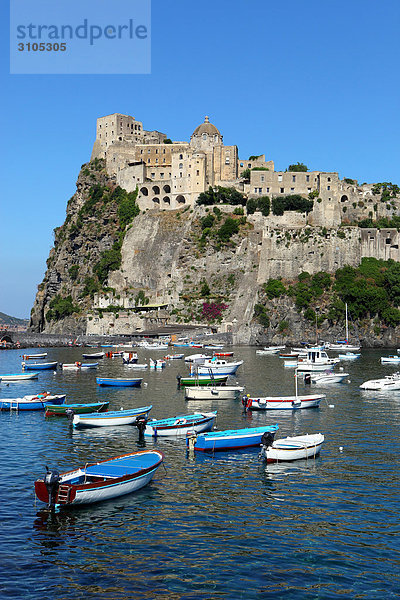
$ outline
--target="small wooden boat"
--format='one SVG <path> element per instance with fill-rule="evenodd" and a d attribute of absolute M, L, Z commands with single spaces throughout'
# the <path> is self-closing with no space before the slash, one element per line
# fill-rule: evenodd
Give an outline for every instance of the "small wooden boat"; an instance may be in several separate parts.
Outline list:
<path fill-rule="evenodd" d="M 217 385 L 224 385 L 228 379 L 228 375 L 199 375 L 187 377 L 183 377 L 179 375 L 177 377 L 178 384 L 180 387 L 185 386 L 200 386 L 204 385 L 208 386 Z"/>
<path fill-rule="evenodd" d="M 63 369 L 77 370 L 84 369 L 90 369 L 97 368 L 99 363 L 83 363 L 78 361 L 74 363 L 60 363 L 60 367 Z"/>
<path fill-rule="evenodd" d="M 149 483 L 163 460 L 163 454 L 157 450 L 144 450 L 85 465 L 81 468 L 66 472 L 60 475 L 57 471 L 47 471 L 44 477 L 35 481 L 35 493 L 38 499 L 46 503 L 53 509 L 58 505 L 63 506 L 92 503 L 117 497 L 136 491 Z"/>
<path fill-rule="evenodd" d="M 245 410 L 295 410 L 305 408 L 309 408 L 318 407 L 322 399 L 324 399 L 326 395 L 318 394 L 310 395 L 277 396 L 263 397 L 255 397 L 245 396 L 242 401 Z"/>
<path fill-rule="evenodd" d="M 122 355 L 122 359 L 124 364 L 137 364 L 138 360 L 138 354 L 135 352 L 123 352 Z"/>
<path fill-rule="evenodd" d="M 123 357 L 124 352 L 122 351 L 108 351 L 110 352 L 106 352 L 106 357 L 109 358 L 116 358 Z"/>
<path fill-rule="evenodd" d="M 271 346 L 265 347 L 262 349 L 256 350 L 256 354 L 261 354 L 259 355 L 268 354 L 276 354 L 280 352 L 278 351 L 285 349 L 285 346 L 283 345 L 277 345 L 275 346 Z"/>
<path fill-rule="evenodd" d="M 105 354 L 104 352 L 96 352 L 94 353 L 83 353 L 82 356 L 83 358 L 90 359 L 100 359 L 104 358 Z"/>
<path fill-rule="evenodd" d="M 148 368 L 148 364 L 146 363 L 130 363 L 124 365 L 129 368 L 140 369 L 144 369 Z"/>
<path fill-rule="evenodd" d="M 143 379 L 141 378 L 101 378 L 96 378 L 96 383 L 101 386 L 106 386 L 127 387 L 140 387 Z"/>
<path fill-rule="evenodd" d="M 144 432 L 144 436 L 152 436 L 156 437 L 161 436 L 185 436 L 189 432 L 202 432 L 211 430 L 217 416 L 217 412 L 215 410 L 214 412 L 198 413 L 173 417 L 160 420 L 151 420 L 147 422 Z"/>
<path fill-rule="evenodd" d="M 164 356 L 164 359 L 167 360 L 176 360 L 184 358 L 184 354 L 174 354 L 172 355 L 168 355 Z"/>
<path fill-rule="evenodd" d="M 330 372 L 324 373 L 306 373 L 304 376 L 304 383 L 308 384 L 313 383 L 311 384 L 322 385 L 336 383 L 341 383 L 345 381 L 349 377 L 349 373 L 343 372 L 338 373 Z"/>
<path fill-rule="evenodd" d="M 97 412 L 80 415 L 76 413 L 73 417 L 73 426 L 76 428 L 104 427 L 127 425 L 131 425 L 135 424 L 137 418 L 147 418 L 152 406 L 152 405 L 134 409 L 102 412 L 102 413 Z"/>
<path fill-rule="evenodd" d="M 215 350 L 222 350 L 224 346 L 223 344 L 206 344 L 208 345 L 204 345 L 205 350 L 206 349 Z"/>
<path fill-rule="evenodd" d="M 0 399 L 0 410 L 32 411 L 41 410 L 45 409 L 48 404 L 60 405 L 64 403 L 66 396 L 65 394 L 53 395 L 47 392 L 35 395 L 28 395 L 21 398 L 5 399 Z"/>
<path fill-rule="evenodd" d="M 391 355 L 387 357 L 381 357 L 381 364 L 393 364 L 400 363 L 400 355 Z"/>
<path fill-rule="evenodd" d="M 105 412 L 108 408 L 109 404 L 108 400 L 104 402 L 99 402 L 84 404 L 64 404 L 60 405 L 50 404 L 46 404 L 45 417 L 58 416 L 68 416 L 71 414 L 84 414 L 96 412 Z"/>
<path fill-rule="evenodd" d="M 185 357 L 185 363 L 194 364 L 203 364 L 206 360 L 210 360 L 212 357 L 209 355 L 202 354 L 198 353 L 200 354 L 196 354 L 190 355 Z"/>
<path fill-rule="evenodd" d="M 229 352 L 227 351 L 225 352 L 215 352 L 214 351 L 213 356 L 221 358 L 227 357 L 231 357 L 235 354 L 234 353 L 233 351 Z"/>
<path fill-rule="evenodd" d="M 58 365 L 57 361 L 52 361 L 54 362 L 40 363 L 30 363 L 22 362 L 22 368 L 28 370 L 52 370 L 57 369 L 57 365 Z"/>
<path fill-rule="evenodd" d="M 185 387 L 185 398 L 188 400 L 203 400 L 226 399 L 234 399 L 244 391 L 244 387 L 240 386 L 194 386 L 194 387 Z"/>
<path fill-rule="evenodd" d="M 39 373 L 21 373 L 17 374 L 4 374 L 0 375 L 0 381 L 6 382 L 15 381 L 26 380 L 37 379 L 39 375 Z"/>
<path fill-rule="evenodd" d="M 228 361 L 215 357 L 210 360 L 206 360 L 203 364 L 191 366 L 191 373 L 197 373 L 200 375 L 214 374 L 227 375 L 231 375 L 235 374 L 239 367 L 243 364 L 244 360 L 233 362 Z"/>
<path fill-rule="evenodd" d="M 209 432 L 191 436 L 187 436 L 187 447 L 196 451 L 214 451 L 233 450 L 258 446 L 260 445 L 263 434 L 267 432 L 275 433 L 279 428 L 278 425 L 265 426 L 241 429 L 230 430 Z"/>
<path fill-rule="evenodd" d="M 273 441 L 266 436 L 261 439 L 262 449 L 261 447 L 260 457 L 265 458 L 268 463 L 284 461 L 288 461 L 311 458 L 316 456 L 320 453 L 321 447 L 324 441 L 324 435 L 319 434 L 310 434 L 302 436 L 289 437 Z"/>
<path fill-rule="evenodd" d="M 339 361 L 340 360 L 354 360 L 360 358 L 361 354 L 362 353 L 345 352 L 347 353 L 342 354 L 338 354 Z"/>
<path fill-rule="evenodd" d="M 47 357 L 47 353 L 37 353 L 39 354 L 22 355 L 23 360 L 38 359 L 42 359 L 46 357 Z"/>

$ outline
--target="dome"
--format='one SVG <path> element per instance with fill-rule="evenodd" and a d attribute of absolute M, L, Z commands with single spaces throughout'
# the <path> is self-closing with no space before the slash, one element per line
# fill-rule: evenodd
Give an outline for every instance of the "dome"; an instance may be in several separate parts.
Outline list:
<path fill-rule="evenodd" d="M 217 135 L 221 138 L 221 135 L 219 131 L 213 124 L 209 122 L 209 117 L 205 115 L 205 119 L 203 123 L 196 128 L 192 135 L 194 136 L 198 136 L 203 134 L 207 134 L 212 136 Z"/>

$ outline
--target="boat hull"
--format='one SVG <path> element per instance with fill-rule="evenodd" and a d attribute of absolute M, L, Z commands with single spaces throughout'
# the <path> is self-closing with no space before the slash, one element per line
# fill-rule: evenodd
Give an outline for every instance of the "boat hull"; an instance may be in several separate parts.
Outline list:
<path fill-rule="evenodd" d="M 195 451 L 208 452 L 231 450 L 236 450 L 246 448 L 259 446 L 264 433 L 269 432 L 275 433 L 278 429 L 278 425 L 273 425 L 269 426 L 245 429 L 239 430 L 232 430 L 202 434 L 187 438 L 187 444 L 190 449 L 192 446 Z"/>
<path fill-rule="evenodd" d="M 185 436 L 189 433 L 199 433 L 211 430 L 217 415 L 216 411 L 211 413 L 200 413 L 197 415 L 186 415 L 182 417 L 177 417 L 173 419 L 166 419 L 153 422 L 149 421 L 146 426 L 144 433 L 145 436 L 162 437 L 180 437 Z"/>
<path fill-rule="evenodd" d="M 46 409 L 45 416 L 48 417 L 52 416 L 56 416 L 67 417 L 67 410 L 70 410 L 74 412 L 74 414 L 84 414 L 96 412 L 104 412 L 108 409 L 109 403 L 108 401 L 104 402 L 85 404 L 64 404 L 59 406 L 51 404 L 46 405 Z"/>
<path fill-rule="evenodd" d="M 31 363 L 33 364 L 26 363 L 22 363 L 22 365 L 23 369 L 28 370 L 53 370 L 57 369 L 58 362 L 54 361 L 55 362 L 45 363 Z"/>
<path fill-rule="evenodd" d="M 4 382 L 15 381 L 22 381 L 26 380 L 37 379 L 39 375 L 39 373 L 33 373 L 11 374 L 0 375 L 0 380 Z"/>
<path fill-rule="evenodd" d="M 96 378 L 96 383 L 101 386 L 127 387 L 140 387 L 142 382 L 142 378 L 127 379 L 119 378 Z"/>
<path fill-rule="evenodd" d="M 178 383 L 181 387 L 184 386 L 190 387 L 195 386 L 217 386 L 224 385 L 228 379 L 228 375 L 217 375 L 213 377 L 206 376 L 202 376 L 182 377 L 178 378 Z"/>
<path fill-rule="evenodd" d="M 92 413 L 80 415 L 81 414 L 75 414 L 73 418 L 73 424 L 74 428 L 85 428 L 106 427 L 110 427 L 128 425 L 134 425 L 137 418 L 147 418 L 152 406 L 141 407 L 137 409 L 122 411 L 113 411 L 101 413 Z"/>
<path fill-rule="evenodd" d="M 269 463 L 313 458 L 319 454 L 325 437 L 321 434 L 291 437 L 274 441 L 270 447 L 262 446 L 260 455 Z"/>
<path fill-rule="evenodd" d="M 85 504 L 89 504 L 111 499 L 137 491 L 149 483 L 163 460 L 163 454 L 157 450 L 144 450 L 87 466 L 83 469 L 79 469 L 62 474 L 60 480 L 55 501 L 58 506 L 66 506 Z M 113 476 L 114 472 L 113 465 L 124 460 L 138 461 L 138 466 L 131 469 L 133 472 L 117 477 Z M 35 493 L 39 500 L 49 503 L 49 495 L 43 479 L 37 479 L 35 483 Z M 107 475 L 108 471 L 112 475 Z"/>
<path fill-rule="evenodd" d="M 293 410 L 318 407 L 322 399 L 324 399 L 326 395 L 317 395 L 297 396 L 292 396 L 270 397 L 250 398 L 246 398 L 243 402 L 247 410 Z"/>
<path fill-rule="evenodd" d="M 244 392 L 244 387 L 236 386 L 221 386 L 217 387 L 213 386 L 201 386 L 197 387 L 185 387 L 185 398 L 188 400 L 202 400 L 225 399 L 234 399 L 240 394 Z"/>
<path fill-rule="evenodd" d="M 61 405 L 65 402 L 66 394 L 56 395 L 44 395 L 32 396 L 27 396 L 22 398 L 10 399 L 0 399 L 0 410 L 3 411 L 9 410 L 26 411 L 37 411 L 46 409 L 47 404 Z"/>

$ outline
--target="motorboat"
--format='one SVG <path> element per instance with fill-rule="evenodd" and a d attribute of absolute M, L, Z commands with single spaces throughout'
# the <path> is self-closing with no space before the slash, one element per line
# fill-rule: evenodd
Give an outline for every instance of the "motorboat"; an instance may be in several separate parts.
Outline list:
<path fill-rule="evenodd" d="M 336 383 L 341 383 L 345 381 L 349 377 L 349 373 L 343 372 L 332 372 L 328 371 L 324 373 L 315 372 L 317 373 L 306 373 L 304 376 L 304 383 L 309 384 L 323 385 L 327 384 Z"/>
<path fill-rule="evenodd" d="M 330 367 L 332 367 L 339 362 L 340 362 L 340 358 L 331 358 L 327 355 L 326 351 L 319 347 L 314 347 L 316 348 L 311 348 L 306 351 L 306 357 L 299 356 L 297 363 L 297 367 L 298 371 L 321 371 L 326 370 Z"/>
<path fill-rule="evenodd" d="M 395 364 L 400 363 L 400 355 L 392 355 L 385 357 L 381 357 L 380 362 L 381 360 L 381 364 Z"/>
<path fill-rule="evenodd" d="M 338 354 L 339 361 L 340 360 L 355 360 L 361 357 L 361 353 L 347 352 L 346 353 L 342 353 Z"/>
<path fill-rule="evenodd" d="M 256 354 L 262 355 L 265 354 L 276 354 L 280 352 L 281 350 L 285 349 L 285 345 L 277 346 L 272 346 L 264 347 L 261 349 L 256 350 Z"/>
<path fill-rule="evenodd" d="M 360 385 L 360 389 L 367 390 L 391 391 L 400 390 L 400 372 L 393 373 L 395 374 L 388 375 L 383 378 L 373 380 L 369 380 L 365 382 Z"/>

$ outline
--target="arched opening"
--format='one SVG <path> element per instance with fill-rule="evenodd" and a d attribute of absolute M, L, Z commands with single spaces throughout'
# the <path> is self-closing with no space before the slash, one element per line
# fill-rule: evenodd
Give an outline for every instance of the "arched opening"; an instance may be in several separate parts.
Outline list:
<path fill-rule="evenodd" d="M 344 194 L 341 198 L 341 202 L 345 202 L 348 201 L 348 197 L 345 195 Z"/>
<path fill-rule="evenodd" d="M 154 203 L 160 204 L 160 201 L 158 197 L 154 197 L 153 200 Z"/>
<path fill-rule="evenodd" d="M 185 199 L 183 195 L 178 195 L 176 199 L 177 202 L 180 203 L 185 204 Z"/>
<path fill-rule="evenodd" d="M 146 187 L 142 187 L 140 190 L 140 193 L 144 196 L 148 196 L 148 189 Z"/>
<path fill-rule="evenodd" d="M 164 196 L 166 197 L 163 197 L 163 202 L 169 204 L 170 204 L 170 198 L 168 196 Z"/>
<path fill-rule="evenodd" d="M 171 193 L 171 190 L 170 185 L 167 184 L 163 186 L 163 191 L 167 194 Z"/>
<path fill-rule="evenodd" d="M 159 186 L 155 185 L 152 189 L 154 194 L 160 194 L 160 190 Z"/>

